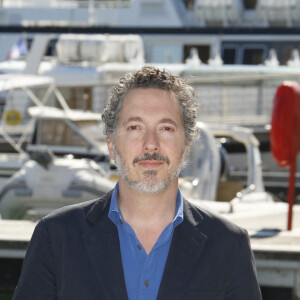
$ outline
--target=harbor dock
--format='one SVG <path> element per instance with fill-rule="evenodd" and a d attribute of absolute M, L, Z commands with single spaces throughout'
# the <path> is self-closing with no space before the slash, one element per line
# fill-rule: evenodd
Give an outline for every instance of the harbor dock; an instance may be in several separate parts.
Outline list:
<path fill-rule="evenodd" d="M 300 300 L 300 207 L 295 205 L 293 215 L 293 227 L 292 231 L 286 231 L 287 221 L 287 213 L 277 212 L 279 211 L 245 212 L 224 215 L 222 216 L 247 229 L 250 236 L 251 245 L 255 256 L 259 283 L 264 293 L 267 289 L 285 291 L 288 296 L 281 297 L 277 291 L 278 299 L 274 296 L 268 299 Z M 0 292 L 6 290 L 13 290 L 17 282 L 27 247 L 37 222 L 27 221 L 0 220 Z"/>
<path fill-rule="evenodd" d="M 247 229 L 250 236 L 251 244 L 254 254 L 256 262 L 259 283 L 261 287 L 265 287 L 275 290 L 286 290 L 290 297 L 279 296 L 276 299 L 274 295 L 269 299 L 296 300 L 300 300 L 300 208 L 297 204 L 293 210 L 293 229 L 287 232 L 287 218 L 288 212 L 284 213 L 275 211 L 248 212 L 237 214 L 228 215 L 227 218 L 238 225 Z"/>

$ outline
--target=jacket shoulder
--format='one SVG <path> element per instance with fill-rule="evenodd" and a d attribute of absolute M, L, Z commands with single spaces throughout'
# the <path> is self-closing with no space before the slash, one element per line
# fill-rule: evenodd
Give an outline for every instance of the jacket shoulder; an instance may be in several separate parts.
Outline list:
<path fill-rule="evenodd" d="M 218 236 L 226 235 L 227 236 L 231 235 L 233 236 L 242 235 L 247 235 L 247 231 L 243 228 L 235 224 L 223 216 L 217 214 L 202 208 L 200 203 L 198 207 L 197 205 L 193 204 L 187 200 L 185 200 L 185 204 L 188 210 L 193 217 L 196 222 L 201 223 L 201 228 L 202 232 L 213 233 Z"/>
<path fill-rule="evenodd" d="M 89 216 L 97 215 L 99 218 L 103 213 L 109 206 L 110 201 L 112 193 L 111 191 L 99 198 L 83 202 L 76 204 L 69 205 L 55 210 L 44 217 L 42 221 L 48 224 L 55 223 L 59 223 L 60 221 L 64 222 L 68 222 L 70 220 L 78 222 L 86 220 Z"/>

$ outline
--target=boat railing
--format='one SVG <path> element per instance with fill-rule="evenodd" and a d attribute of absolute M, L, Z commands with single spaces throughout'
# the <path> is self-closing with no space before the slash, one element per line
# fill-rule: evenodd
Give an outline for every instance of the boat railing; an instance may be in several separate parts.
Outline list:
<path fill-rule="evenodd" d="M 6 127 L 2 125 L 0 127 L 0 137 L 3 137 L 8 144 L 18 153 L 22 154 L 26 154 L 23 148 L 22 147 L 23 143 L 27 140 L 27 137 L 31 135 L 33 128 L 33 122 L 30 122 L 30 124 L 23 126 L 10 127 Z M 13 136 L 20 133 L 21 131 L 21 134 L 17 139 L 16 141 L 13 137 Z"/>
<path fill-rule="evenodd" d="M 194 0 L 194 10 L 199 23 L 203 26 L 210 25 L 214 25 L 231 26 L 237 24 L 243 26 L 247 24 L 267 26 L 283 26 L 291 27 L 295 25 L 299 25 L 300 15 L 300 0 L 261 0 L 253 1 L 231 0 Z M 251 7 L 246 7 L 250 4 Z"/>
<path fill-rule="evenodd" d="M 199 66 L 198 72 L 185 72 L 180 75 L 185 81 L 193 86 L 195 90 L 195 97 L 199 104 L 198 113 L 198 120 L 208 123 L 221 124 L 251 126 L 263 126 L 269 124 L 273 106 L 273 101 L 278 85 L 287 80 L 300 81 L 300 75 L 299 68 L 292 69 L 287 67 L 281 71 L 275 69 L 272 71 L 267 67 L 260 67 L 262 68 L 269 69 L 269 73 L 265 73 L 258 71 L 255 73 L 248 70 L 243 70 L 246 72 L 236 72 L 239 70 L 215 71 L 209 72 L 209 68 Z M 93 87 L 97 90 L 93 108 L 94 111 L 103 111 L 105 101 L 109 96 L 111 91 L 117 80 L 107 79 L 96 83 Z"/>
<path fill-rule="evenodd" d="M 284 81 L 289 80 L 300 81 L 300 73 L 296 71 L 288 73 L 252 74 L 231 74 L 227 73 L 221 74 L 208 74 L 206 73 L 202 76 L 186 76 L 187 81 L 195 88 L 196 94 L 196 98 L 199 104 L 198 115 L 198 119 L 204 122 L 210 123 L 238 125 L 264 125 L 269 124 L 273 106 L 273 101 L 278 85 Z"/>
<path fill-rule="evenodd" d="M 128 7 L 131 5 L 132 1 L 133 0 L 117 0 L 113 1 L 105 0 L 101 0 L 85 1 L 81 1 L 79 0 L 78 3 L 79 7 L 86 7 L 90 5 L 91 6 L 91 2 L 93 2 L 92 6 L 93 5 L 96 8 L 117 8 Z M 64 2 L 62 1 L 56 1 L 59 2 Z M 66 1 L 70 1 L 68 0 L 63 0 Z M 89 3 L 90 1 L 90 4 Z"/>
<path fill-rule="evenodd" d="M 78 0 L 79 1 L 73 0 L 0 0 L 0 7 L 13 8 L 23 8 L 40 7 L 63 8 L 76 8 L 80 7 L 85 8 L 92 6 L 95 8 L 101 7 L 102 8 L 109 8 L 130 7 L 132 0 L 118 0 L 114 1 L 110 0 L 90 0 L 86 1 Z"/>
<path fill-rule="evenodd" d="M 230 24 L 235 24 L 240 22 L 240 18 L 242 14 L 243 8 L 242 1 L 238 0 L 196 0 L 194 6 L 195 11 L 197 17 L 202 24 L 208 24 L 206 25 L 215 24 L 221 24 L 227 26 Z"/>
<path fill-rule="evenodd" d="M 195 96 L 199 104 L 198 111 L 198 120 L 206 123 L 215 124 L 221 124 L 249 126 L 264 126 L 270 123 L 270 121 L 273 105 L 273 101 L 278 85 L 286 80 L 291 80 L 300 81 L 300 73 L 296 71 L 288 74 L 240 74 L 230 75 L 229 73 L 219 74 L 209 74 L 203 71 L 203 75 L 195 75 L 183 74 L 182 77 L 190 84 L 194 87 L 196 93 Z M 99 96 L 97 110 L 102 111 L 105 101 L 109 96 L 112 88 L 115 84 L 117 80 L 107 80 L 97 84 L 98 91 L 97 95 Z"/>

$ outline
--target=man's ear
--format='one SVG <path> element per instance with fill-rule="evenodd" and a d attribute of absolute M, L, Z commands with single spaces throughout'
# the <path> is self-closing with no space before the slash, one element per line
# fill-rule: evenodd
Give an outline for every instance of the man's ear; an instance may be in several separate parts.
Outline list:
<path fill-rule="evenodd" d="M 108 148 L 109 153 L 112 160 L 115 160 L 114 151 L 113 152 L 114 144 L 114 143 L 111 137 L 107 136 L 106 140 Z"/>

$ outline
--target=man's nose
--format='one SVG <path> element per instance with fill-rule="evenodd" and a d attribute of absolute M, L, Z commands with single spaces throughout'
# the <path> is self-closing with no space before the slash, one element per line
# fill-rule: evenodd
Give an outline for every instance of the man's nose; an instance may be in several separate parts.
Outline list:
<path fill-rule="evenodd" d="M 159 150 L 159 139 L 157 134 L 155 130 L 147 130 L 147 131 L 144 136 L 144 152 L 158 152 Z"/>

